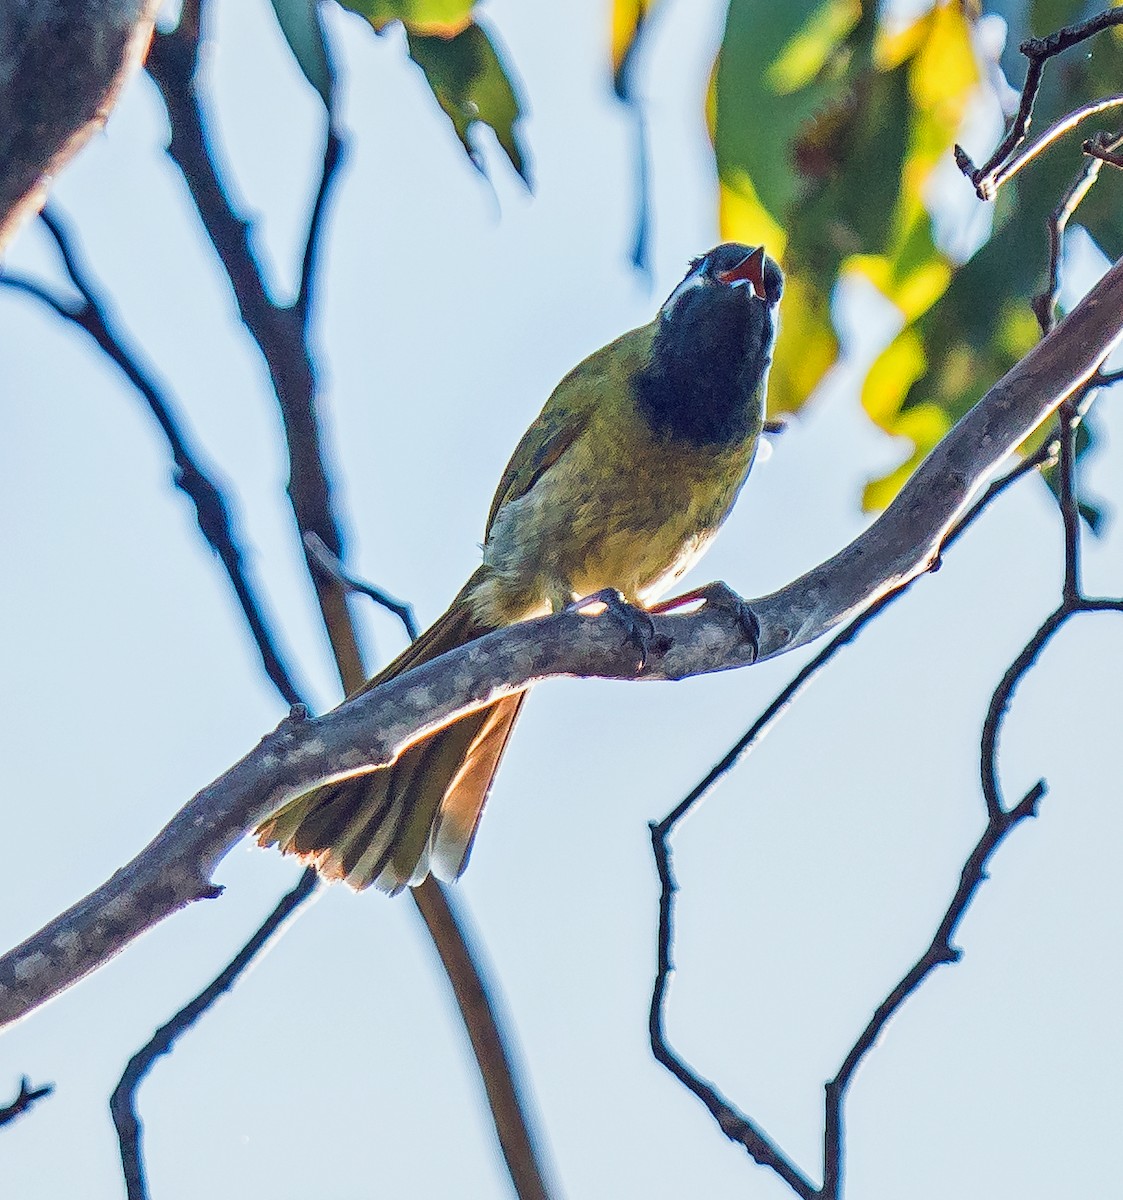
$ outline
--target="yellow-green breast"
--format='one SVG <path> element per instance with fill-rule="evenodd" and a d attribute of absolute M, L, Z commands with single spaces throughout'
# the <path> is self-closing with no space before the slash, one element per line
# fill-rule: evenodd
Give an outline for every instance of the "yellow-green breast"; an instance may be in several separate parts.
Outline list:
<path fill-rule="evenodd" d="M 650 603 L 672 585 L 706 547 L 730 509 L 751 467 L 760 431 L 760 415 L 746 423 L 743 434 L 722 445 L 702 445 L 654 428 L 637 399 L 635 380 L 650 364 L 657 321 L 626 334 L 585 360 L 560 383 L 518 447 L 497 492 L 484 548 L 484 571 L 470 599 L 479 619 L 496 626 L 562 607 L 573 599 L 612 587 L 634 602 Z"/>

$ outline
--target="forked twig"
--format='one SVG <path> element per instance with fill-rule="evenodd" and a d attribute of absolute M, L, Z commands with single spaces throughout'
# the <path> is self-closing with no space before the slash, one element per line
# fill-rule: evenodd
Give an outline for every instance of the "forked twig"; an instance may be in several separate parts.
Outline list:
<path fill-rule="evenodd" d="M 1017 111 L 1002 141 L 983 165 L 978 168 L 959 144 L 954 147 L 955 160 L 962 173 L 969 178 L 981 200 L 992 200 L 1001 185 L 1056 138 L 1047 134 L 1030 150 L 1015 158 L 1015 153 L 1024 141 L 1030 125 L 1046 62 L 1074 46 L 1123 21 L 1123 9 L 1109 9 L 1087 20 L 1062 29 L 1045 37 L 1030 39 L 1022 43 L 1019 50 L 1029 61 Z M 1059 136 L 1097 109 L 1086 105 L 1053 127 Z M 1101 103 L 1108 106 L 1121 102 L 1118 96 Z"/>
<path fill-rule="evenodd" d="M 235 294 L 244 325 L 267 363 L 281 415 L 289 458 L 292 507 L 344 692 L 350 694 L 364 683 L 367 675 L 346 598 L 355 584 L 314 565 L 312 537 L 341 565 L 346 559 L 327 469 L 318 413 L 314 357 L 309 341 L 309 313 L 326 198 L 342 158 L 336 130 L 329 128 L 320 183 L 310 219 L 298 296 L 291 306 L 278 305 L 271 298 L 242 221 L 225 192 L 208 141 L 196 86 L 200 29 L 197 22 L 156 35 L 148 66 L 167 107 L 171 130 L 169 152 L 180 171 Z M 444 964 L 464 973 L 450 981 L 473 1047 L 488 1054 L 477 1058 L 499 1140 L 520 1200 L 543 1200 L 548 1194 L 523 1090 L 479 962 L 466 941 L 451 904 L 431 878 L 410 891 Z"/>
<path fill-rule="evenodd" d="M 984 865 L 1008 830 L 987 830 L 976 849 L 978 874 L 967 888 L 962 883 L 929 950 L 878 1010 L 826 1091 L 823 1189 L 817 1188 L 755 1120 L 738 1109 L 709 1081 L 698 1075 L 672 1048 L 666 1034 L 666 1010 L 671 976 L 676 886 L 670 838 L 678 824 L 724 774 L 753 749 L 811 681 L 884 610 L 902 596 L 919 577 L 915 577 L 866 608 L 800 669 L 732 748 L 664 818 L 650 826 L 653 851 L 661 887 L 657 941 L 658 965 L 649 1008 L 649 1036 L 655 1058 L 704 1103 L 725 1135 L 742 1146 L 757 1163 L 773 1171 L 803 1200 L 821 1196 L 833 1199 L 840 1194 L 842 1149 L 842 1106 L 852 1073 L 891 1015 L 944 957 L 937 952 L 950 936 L 983 877 Z M 942 550 L 948 550 L 987 508 L 1016 481 L 1051 461 L 1058 451 L 1055 442 L 1041 446 L 991 485 L 947 535 Z"/>
<path fill-rule="evenodd" d="M 60 254 L 68 280 L 81 296 L 77 303 L 64 299 L 34 280 L 0 272 L 0 285 L 30 296 L 88 335 L 137 391 L 162 432 L 172 459 L 172 482 L 192 502 L 199 531 L 220 561 L 228 577 L 268 677 L 289 706 L 301 700 L 247 568 L 243 551 L 235 534 L 231 506 L 215 476 L 205 468 L 175 410 L 177 406 L 163 383 L 122 331 L 89 268 L 84 264 L 75 236 L 64 219 L 50 205 L 39 215 Z"/>
<path fill-rule="evenodd" d="M 110 1110 L 117 1132 L 128 1200 L 147 1200 L 149 1195 L 141 1145 L 142 1126 L 136 1111 L 136 1092 L 158 1057 L 171 1053 L 180 1037 L 196 1023 L 221 997 L 232 989 L 240 977 L 299 907 L 314 894 L 319 880 L 314 870 L 307 869 L 295 885 L 277 904 L 271 913 L 214 981 L 159 1029 L 148 1042 L 129 1061 L 110 1099 Z"/>
<path fill-rule="evenodd" d="M 32 1087 L 28 1076 L 23 1076 L 20 1082 L 19 1089 L 14 1099 L 7 1105 L 0 1107 L 0 1127 L 9 1124 L 30 1110 L 37 1101 L 51 1094 L 54 1090 L 54 1084 L 46 1084 L 36 1088 Z"/>

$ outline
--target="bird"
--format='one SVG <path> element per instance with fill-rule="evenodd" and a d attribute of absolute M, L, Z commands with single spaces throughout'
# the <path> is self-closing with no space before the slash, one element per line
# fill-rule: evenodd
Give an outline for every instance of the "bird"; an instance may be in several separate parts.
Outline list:
<path fill-rule="evenodd" d="M 766 389 L 783 283 L 781 268 L 762 248 L 726 242 L 697 258 L 650 322 L 613 340 L 582 361 L 562 379 L 518 444 L 500 480 L 488 515 L 481 564 L 439 619 L 359 691 L 367 690 L 498 628 L 567 608 L 587 597 L 616 597 L 632 610 L 651 608 L 706 549 L 734 504 L 751 468 L 764 425 Z M 459 877 L 467 864 L 485 802 L 526 693 L 521 691 L 461 716 L 402 748 L 390 765 L 315 788 L 280 807 L 256 828 L 257 841 L 313 864 L 324 878 L 396 893 L 433 873 L 447 881 Z"/>

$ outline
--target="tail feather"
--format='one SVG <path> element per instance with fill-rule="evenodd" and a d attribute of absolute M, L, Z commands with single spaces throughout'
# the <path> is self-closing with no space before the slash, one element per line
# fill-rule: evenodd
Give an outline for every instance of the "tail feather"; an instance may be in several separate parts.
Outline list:
<path fill-rule="evenodd" d="M 467 714 L 403 749 L 392 764 L 359 777 L 317 788 L 286 804 L 258 827 L 255 834 L 262 845 L 274 845 L 311 863 L 327 878 L 344 879 L 357 890 L 373 885 L 392 892 L 422 880 L 433 866 L 443 877 L 454 878 L 464 869 L 490 786 L 524 696 L 519 693 Z M 491 630 L 476 620 L 466 597 L 481 575 L 477 571 L 446 613 L 428 630 L 361 690 L 369 689 Z"/>
<path fill-rule="evenodd" d="M 466 867 L 485 804 L 507 742 L 525 698 L 525 692 L 505 698 L 486 710 L 487 720 L 474 741 L 447 790 L 431 832 L 428 851 L 436 872 L 443 878 L 457 878 Z"/>

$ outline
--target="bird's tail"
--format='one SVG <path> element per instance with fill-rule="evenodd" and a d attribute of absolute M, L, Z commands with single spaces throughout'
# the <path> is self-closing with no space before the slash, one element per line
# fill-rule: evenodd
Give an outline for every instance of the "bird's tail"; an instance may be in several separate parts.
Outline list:
<path fill-rule="evenodd" d="M 283 806 L 254 831 L 261 846 L 274 845 L 313 864 L 327 878 L 342 879 L 358 890 L 373 884 L 391 893 L 423 879 L 432 870 L 443 878 L 456 878 L 464 869 L 491 784 L 524 696 L 521 692 L 466 714 L 405 748 L 390 765 L 361 776 L 314 789 Z M 439 620 L 361 690 L 367 690 L 492 630 L 475 618 L 467 596 L 479 579 L 477 572 Z"/>

